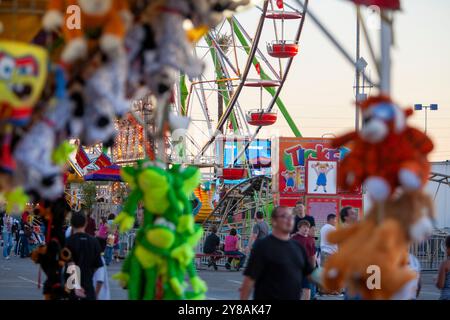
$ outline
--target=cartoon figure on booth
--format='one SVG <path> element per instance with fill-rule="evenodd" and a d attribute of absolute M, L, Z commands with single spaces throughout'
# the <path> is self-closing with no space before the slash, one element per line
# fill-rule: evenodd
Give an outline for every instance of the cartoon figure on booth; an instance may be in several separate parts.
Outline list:
<path fill-rule="evenodd" d="M 323 187 L 323 192 L 327 192 L 326 188 L 327 184 L 327 175 L 334 167 L 332 164 L 319 162 L 314 164 L 313 163 L 312 167 L 315 171 L 317 175 L 316 184 L 316 189 L 315 187 L 314 192 L 318 191 L 319 187 Z"/>

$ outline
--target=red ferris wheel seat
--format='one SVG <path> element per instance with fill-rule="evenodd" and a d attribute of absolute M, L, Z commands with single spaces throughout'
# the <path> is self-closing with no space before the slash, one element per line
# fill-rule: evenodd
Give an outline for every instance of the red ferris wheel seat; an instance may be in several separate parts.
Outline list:
<path fill-rule="evenodd" d="M 381 8 L 382 9 L 396 10 L 400 10 L 400 0 L 352 0 L 355 4 L 360 5 L 373 6 L 377 6 Z"/>
<path fill-rule="evenodd" d="M 298 19 L 302 18 L 302 14 L 300 12 L 292 11 L 288 11 L 274 10 L 272 11 L 268 11 L 266 14 L 266 18 L 273 19 L 290 20 L 294 19 Z"/>
<path fill-rule="evenodd" d="M 275 80 L 253 79 L 248 79 L 244 84 L 244 86 L 249 87 L 264 87 L 262 88 L 276 87 L 280 85 L 280 82 Z"/>
<path fill-rule="evenodd" d="M 266 112 L 263 110 L 256 110 L 248 112 L 247 117 L 247 121 L 250 125 L 257 126 L 266 126 L 273 125 L 277 120 L 277 113 L 275 112 Z"/>
<path fill-rule="evenodd" d="M 267 47 L 268 54 L 273 57 L 278 58 L 290 58 L 295 57 L 298 53 L 298 43 L 296 42 L 278 41 L 272 41 L 274 42 L 268 44 Z"/>
<path fill-rule="evenodd" d="M 246 169 L 244 168 L 223 168 L 222 178 L 228 180 L 236 180 L 243 179 L 246 175 Z"/>

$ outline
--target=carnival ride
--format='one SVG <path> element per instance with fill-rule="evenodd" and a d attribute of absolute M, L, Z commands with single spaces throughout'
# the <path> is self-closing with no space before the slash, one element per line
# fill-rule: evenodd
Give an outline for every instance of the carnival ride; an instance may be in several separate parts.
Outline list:
<path fill-rule="evenodd" d="M 285 82 L 292 64 L 299 51 L 299 43 L 304 24 L 307 5 L 300 12 L 288 1 L 276 1 L 268 0 L 247 13 L 259 18 L 252 36 L 249 31 L 255 28 L 245 24 L 245 16 L 241 21 L 235 16 L 225 20 L 205 37 L 195 48 L 196 54 L 213 66 L 197 79 L 191 79 L 187 86 L 185 77 L 181 77 L 179 88 L 181 94 L 185 87 L 184 95 L 178 94 L 179 110 L 191 118 L 191 125 L 187 132 L 184 144 L 186 158 L 194 164 L 209 165 L 214 168 L 213 179 L 219 179 L 216 192 L 220 195 L 218 203 L 205 218 L 198 216 L 197 221 L 203 223 L 205 229 L 212 224 L 218 225 L 219 232 L 225 224 L 232 224 L 239 220 L 238 229 L 245 240 L 248 232 L 249 220 L 256 211 L 267 211 L 273 201 L 270 192 L 270 175 L 255 176 L 252 172 L 256 167 L 244 153 L 263 127 L 274 125 L 278 118 L 277 107 L 295 136 L 301 136 L 300 132 L 280 97 Z M 215 156 L 227 147 L 216 142 L 221 139 L 231 139 L 242 136 L 246 142 L 238 146 L 238 156 L 230 163 L 226 164 Z M 247 97 L 258 95 L 258 105 L 254 106 L 254 100 Z"/>
<path fill-rule="evenodd" d="M 264 176 L 253 176 L 252 171 L 256 166 L 247 159 L 224 166 L 222 159 L 218 159 L 217 154 L 224 145 L 215 145 L 220 137 L 243 137 L 247 141 L 239 147 L 240 158 L 263 127 L 274 125 L 279 117 L 276 106 L 287 122 L 295 136 L 301 136 L 299 129 L 294 122 L 280 96 L 292 64 L 299 51 L 301 34 L 303 29 L 308 2 L 302 10 L 295 9 L 292 1 L 263 0 L 260 5 L 244 13 L 258 20 L 258 24 L 246 24 L 246 19 L 233 16 L 223 20 L 220 24 L 205 35 L 195 48 L 195 55 L 203 60 L 206 67 L 204 72 L 198 78 L 190 78 L 182 73 L 170 100 L 172 110 L 177 114 L 191 118 L 189 128 L 179 134 L 173 133 L 171 139 L 165 138 L 162 144 L 147 138 L 146 132 L 152 132 L 153 117 L 155 117 L 152 101 L 146 100 L 137 101 L 128 117 L 118 123 L 119 133 L 112 151 L 112 160 L 118 164 L 131 163 L 146 156 L 153 158 L 157 156 L 169 163 L 190 164 L 202 168 L 204 184 L 213 185 L 209 191 L 195 190 L 195 196 L 202 202 L 195 220 L 206 226 L 217 222 L 221 228 L 225 220 L 224 215 L 231 210 L 239 217 L 245 210 L 248 218 L 256 210 L 264 211 L 271 200 L 270 193 L 260 191 L 268 189 L 270 177 Z M 230 189 L 222 193 L 217 205 L 213 207 L 213 195 L 221 189 Z M 249 97 L 259 93 L 259 102 L 257 107 Z M 262 186 L 255 188 L 255 181 L 261 182 Z"/>
<path fill-rule="evenodd" d="M 199 77 L 190 78 L 182 73 L 170 100 L 171 110 L 176 114 L 189 117 L 191 121 L 190 127 L 179 135 L 175 131 L 170 138 L 164 136 L 161 143 L 155 140 L 151 134 L 160 129 L 155 126 L 156 102 L 146 98 L 135 101 L 130 112 L 122 119 L 116 122 L 119 133 L 110 151 L 112 162 L 122 165 L 128 165 L 146 157 L 153 159 L 157 158 L 167 163 L 191 164 L 202 168 L 204 184 L 219 181 L 218 188 L 230 181 L 245 184 L 253 178 L 251 170 L 254 166 L 246 159 L 245 152 L 263 128 L 275 124 L 280 116 L 284 117 L 294 136 L 301 136 L 300 131 L 290 115 L 280 96 L 294 60 L 301 52 L 301 36 L 307 15 L 311 18 L 351 64 L 357 68 L 357 64 L 308 8 L 308 1 L 286 0 L 262 0 L 259 5 L 241 15 L 228 17 L 208 32 L 195 48 L 195 55 L 203 59 L 206 69 Z M 2 19 L 8 27 L 3 31 L 7 35 L 29 41 L 38 34 L 41 17 L 45 10 L 46 1 L 12 1 L 3 1 L 0 7 Z M 359 70 L 362 77 L 375 86 L 389 92 L 389 54 L 392 26 L 387 12 L 383 20 L 382 45 L 382 58 L 375 59 L 370 41 L 367 41 L 381 82 L 375 83 Z M 247 138 L 246 142 L 239 149 L 235 161 L 224 167 L 215 155 L 218 151 L 215 143 L 220 135 L 231 138 L 237 136 Z M 202 204 L 196 221 L 207 222 L 223 209 L 212 208 L 210 195 L 207 201 L 197 195 Z M 256 194 L 247 194 L 239 203 L 264 203 Z M 234 192 L 226 192 L 220 200 L 220 207 L 229 207 Z M 18 32 L 21 26 L 29 30 L 36 30 L 34 34 Z M 260 98 L 258 106 L 248 97 L 256 95 Z M 362 22 L 364 34 L 368 40 L 367 30 Z M 358 6 L 357 13 L 361 19 L 361 13 Z M 251 23 L 256 16 L 258 23 Z M 205 212 L 212 209 L 210 216 Z M 245 159 L 237 164 L 239 158 Z M 20 14 L 20 25 L 17 20 Z"/>

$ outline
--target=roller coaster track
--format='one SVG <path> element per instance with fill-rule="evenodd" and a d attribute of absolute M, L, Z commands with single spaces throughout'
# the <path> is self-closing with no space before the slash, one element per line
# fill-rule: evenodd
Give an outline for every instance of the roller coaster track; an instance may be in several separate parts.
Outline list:
<path fill-rule="evenodd" d="M 234 186 L 226 192 L 218 204 L 213 210 L 205 219 L 203 222 L 203 227 L 206 228 L 213 224 L 218 226 L 219 232 L 231 212 L 234 215 L 254 209 L 258 209 L 268 204 L 272 201 L 270 185 L 271 181 L 271 177 L 261 176 L 257 176 L 248 179 Z"/>

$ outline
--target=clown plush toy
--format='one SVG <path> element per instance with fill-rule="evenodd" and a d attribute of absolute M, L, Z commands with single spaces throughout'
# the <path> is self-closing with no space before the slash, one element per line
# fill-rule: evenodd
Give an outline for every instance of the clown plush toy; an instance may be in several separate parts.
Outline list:
<path fill-rule="evenodd" d="M 433 143 L 424 133 L 406 124 L 406 118 L 412 114 L 412 110 L 404 110 L 392 102 L 390 98 L 385 96 L 370 97 L 358 106 L 362 110 L 363 126 L 360 131 L 347 134 L 334 140 L 333 144 L 336 148 L 348 145 L 352 151 L 341 161 L 338 173 L 338 183 L 343 189 L 354 190 L 365 182 L 368 192 L 375 201 L 385 201 L 399 186 L 407 191 L 418 190 L 427 182 L 430 166 L 426 157 L 433 150 Z"/>
<path fill-rule="evenodd" d="M 121 0 L 51 0 L 48 4 L 48 10 L 43 19 L 43 26 L 45 30 L 51 31 L 59 27 L 63 29 L 66 46 L 61 57 L 63 62 L 70 64 L 79 59 L 87 56 L 89 48 L 98 41 L 100 48 L 103 52 L 111 57 L 115 56 L 121 51 L 126 30 L 126 26 L 130 19 L 130 15 L 127 6 L 127 1 Z M 69 8 L 80 8 L 78 21 L 77 20 L 77 10 L 70 11 Z M 79 21 L 80 27 L 74 26 L 74 24 Z"/>

